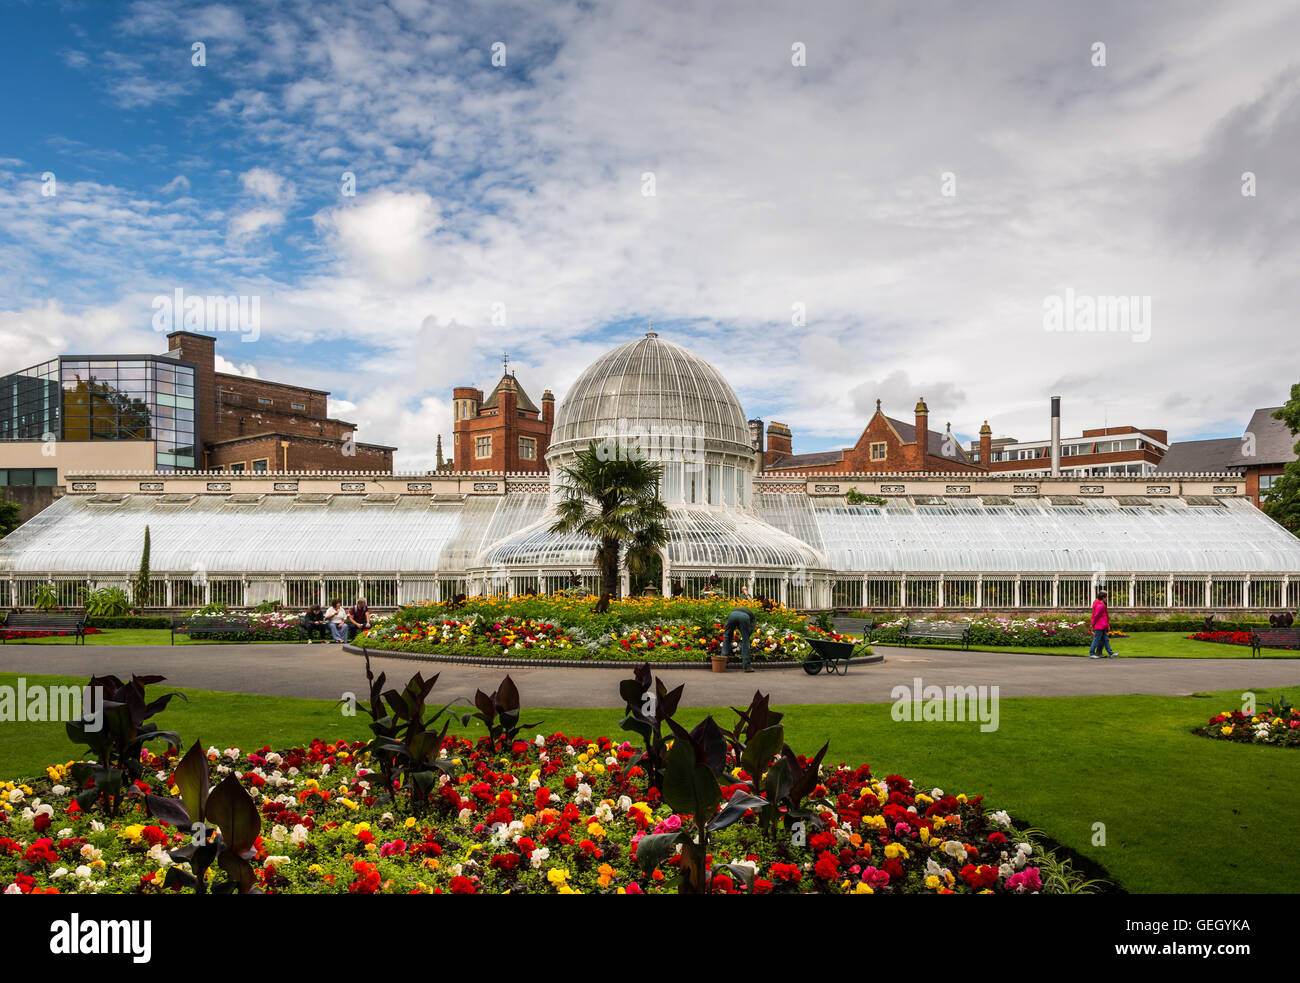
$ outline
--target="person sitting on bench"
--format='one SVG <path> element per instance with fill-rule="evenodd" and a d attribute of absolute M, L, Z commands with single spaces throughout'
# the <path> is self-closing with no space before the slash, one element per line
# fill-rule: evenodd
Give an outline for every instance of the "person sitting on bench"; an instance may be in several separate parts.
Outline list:
<path fill-rule="evenodd" d="M 325 620 L 324 612 L 320 604 L 312 604 L 305 612 L 300 624 L 309 644 L 313 644 L 313 635 L 319 634 L 323 642 L 328 640 L 328 630 Z"/>
<path fill-rule="evenodd" d="M 349 610 L 347 619 L 348 637 L 349 642 L 358 634 L 367 630 L 371 627 L 371 619 L 366 598 L 360 597 L 353 608 Z"/>

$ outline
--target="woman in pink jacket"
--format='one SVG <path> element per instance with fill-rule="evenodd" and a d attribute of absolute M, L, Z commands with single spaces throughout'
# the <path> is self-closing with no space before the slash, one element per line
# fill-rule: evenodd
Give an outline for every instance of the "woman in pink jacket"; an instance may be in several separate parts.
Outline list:
<path fill-rule="evenodd" d="M 1103 647 L 1112 659 L 1116 656 L 1109 643 L 1108 631 L 1110 627 L 1106 591 L 1100 589 L 1092 607 L 1090 625 L 1093 631 L 1093 638 L 1090 650 L 1089 658 L 1095 659 L 1102 658 L 1101 651 Z"/>

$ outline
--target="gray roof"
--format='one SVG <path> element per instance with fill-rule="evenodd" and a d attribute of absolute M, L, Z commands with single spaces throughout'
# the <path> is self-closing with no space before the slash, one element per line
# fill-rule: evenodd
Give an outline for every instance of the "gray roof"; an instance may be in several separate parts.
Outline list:
<path fill-rule="evenodd" d="M 776 469 L 783 469 L 822 466 L 843 462 L 843 450 L 790 455 L 777 459 L 770 467 Z"/>
<path fill-rule="evenodd" d="M 943 453 L 944 433 L 927 428 L 928 432 L 927 453 L 932 456 L 964 463 L 972 463 L 954 435 L 953 442 L 954 453 L 948 454 Z M 892 418 L 886 417 L 905 443 L 914 441 L 916 437 L 916 429 L 914 425 Z"/>
<path fill-rule="evenodd" d="M 1259 465 L 1284 463 L 1296 460 L 1295 446 L 1297 438 L 1281 420 L 1276 419 L 1271 415 L 1281 407 L 1257 408 L 1251 419 L 1230 463 L 1242 467 Z M 1245 439 L 1249 435 L 1254 435 L 1254 455 L 1247 455 L 1242 452 L 1246 449 Z"/>
<path fill-rule="evenodd" d="M 1231 462 L 1241 447 L 1242 439 L 1234 437 L 1172 442 L 1156 470 L 1157 473 L 1220 473 L 1235 469 Z"/>

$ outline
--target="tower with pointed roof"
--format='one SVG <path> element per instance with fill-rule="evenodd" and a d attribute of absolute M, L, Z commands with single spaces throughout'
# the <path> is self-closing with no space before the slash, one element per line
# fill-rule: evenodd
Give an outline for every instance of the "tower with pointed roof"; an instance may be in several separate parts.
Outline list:
<path fill-rule="evenodd" d="M 545 454 L 549 447 L 555 407 L 554 396 L 548 389 L 542 394 L 540 408 L 533 402 L 503 358 L 503 375 L 486 398 L 482 390 L 472 387 L 456 387 L 453 392 L 453 437 L 452 460 L 456 472 L 542 472 L 546 471 Z"/>

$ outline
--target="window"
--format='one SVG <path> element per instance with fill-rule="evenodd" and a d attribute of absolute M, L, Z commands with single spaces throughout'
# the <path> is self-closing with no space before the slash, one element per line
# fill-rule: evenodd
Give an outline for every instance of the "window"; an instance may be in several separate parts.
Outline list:
<path fill-rule="evenodd" d="M 291 405 L 291 409 L 299 411 L 306 411 L 306 405 L 302 403 L 295 403 L 297 402 L 289 404 Z"/>
<path fill-rule="evenodd" d="M 481 458 L 490 457 L 492 452 L 492 440 L 491 436 L 481 436 L 476 438 L 475 444 L 476 450 L 476 457 Z"/>
<path fill-rule="evenodd" d="M 269 459 L 259 459 L 252 462 L 252 471 L 255 473 L 266 473 L 268 470 Z"/>
<path fill-rule="evenodd" d="M 229 470 L 233 473 L 243 473 L 245 470 L 245 465 L 242 461 L 238 463 L 232 463 Z"/>
<path fill-rule="evenodd" d="M 524 460 L 536 460 L 537 452 L 537 444 L 535 438 L 519 437 L 519 457 Z"/>
<path fill-rule="evenodd" d="M 0 469 L 0 486 L 52 486 L 57 484 L 57 470 L 53 468 L 38 468 L 36 469 Z"/>
<path fill-rule="evenodd" d="M 1275 483 L 1279 481 L 1283 476 L 1282 474 L 1261 474 L 1259 477 L 1259 490 L 1261 494 L 1266 493 L 1274 487 Z"/>
<path fill-rule="evenodd" d="M 886 459 L 887 449 L 887 442 L 876 442 L 871 444 L 870 449 L 870 456 L 872 461 L 882 461 Z"/>
<path fill-rule="evenodd" d="M 273 405 L 273 401 L 269 398 L 259 397 L 258 402 L 259 405 L 268 406 Z"/>

